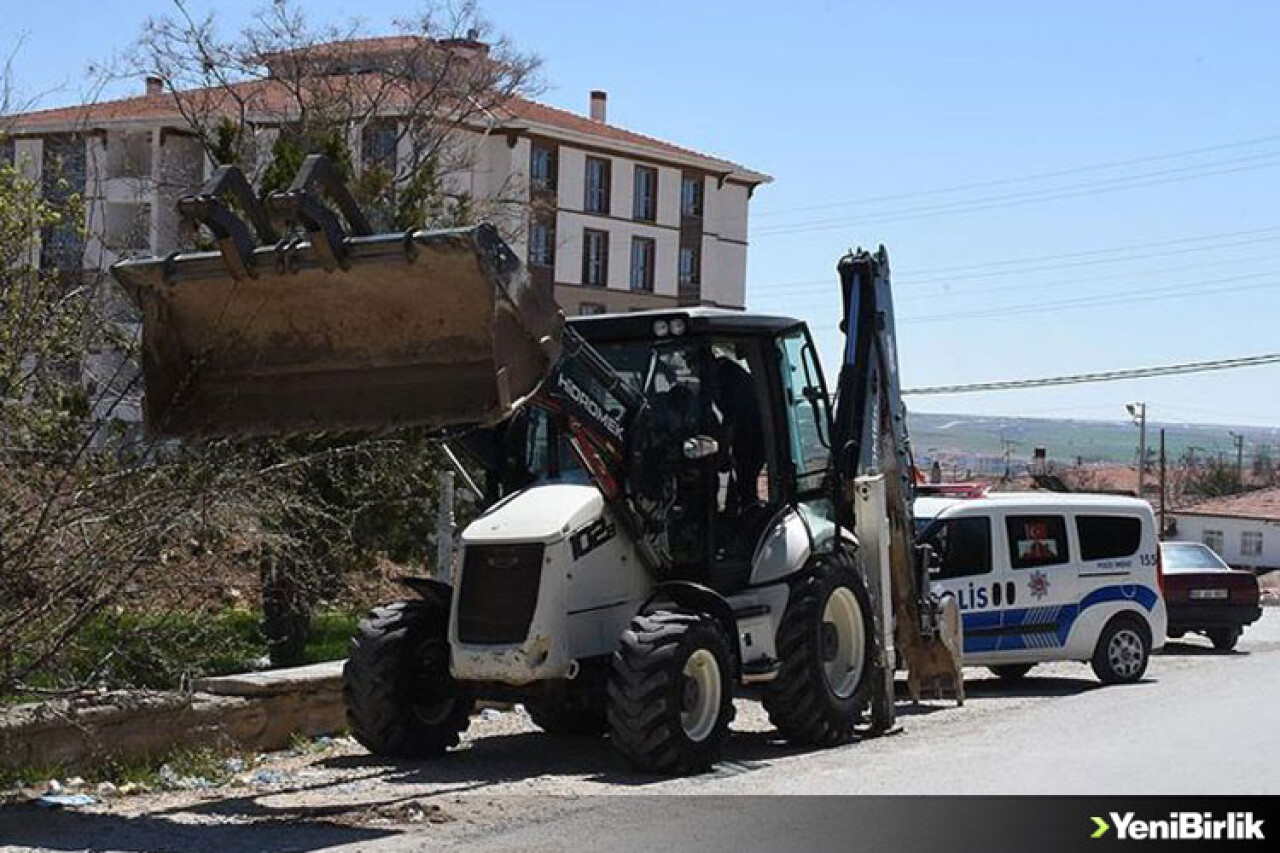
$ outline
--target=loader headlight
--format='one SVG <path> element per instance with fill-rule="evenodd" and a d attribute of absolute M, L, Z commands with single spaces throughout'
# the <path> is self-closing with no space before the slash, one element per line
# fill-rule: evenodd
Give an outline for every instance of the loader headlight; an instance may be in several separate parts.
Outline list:
<path fill-rule="evenodd" d="M 666 320 L 659 319 L 654 322 L 653 327 L 653 332 L 656 337 L 666 337 L 671 330 L 670 326 Z"/>
<path fill-rule="evenodd" d="M 686 331 L 687 326 L 684 318 L 674 318 L 669 322 L 670 331 L 673 336 L 683 335 Z"/>

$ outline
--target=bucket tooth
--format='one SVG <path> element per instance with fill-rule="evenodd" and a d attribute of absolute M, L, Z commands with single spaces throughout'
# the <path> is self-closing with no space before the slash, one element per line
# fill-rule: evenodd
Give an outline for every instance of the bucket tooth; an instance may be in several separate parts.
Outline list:
<path fill-rule="evenodd" d="M 220 165 L 199 192 L 182 197 L 176 206 L 182 218 L 210 229 L 232 277 L 238 280 L 257 277 L 252 255 L 259 242 L 272 243 L 278 238 L 270 220 L 241 170 L 234 165 Z M 253 231 L 225 200 L 228 195 L 249 218 Z"/>

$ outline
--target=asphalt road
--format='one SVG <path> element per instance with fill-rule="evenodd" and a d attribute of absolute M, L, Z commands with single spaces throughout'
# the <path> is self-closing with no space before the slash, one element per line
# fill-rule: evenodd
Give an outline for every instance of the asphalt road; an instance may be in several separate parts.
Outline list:
<path fill-rule="evenodd" d="M 1280 609 L 1270 607 L 1233 654 L 1217 654 L 1198 638 L 1169 645 L 1139 685 L 1102 688 L 1083 664 L 1038 667 L 1024 684 L 1010 688 L 973 671 L 966 706 L 900 704 L 902 733 L 826 751 L 794 751 L 772 739 L 757 705 L 742 702 L 726 759 L 713 773 L 691 779 L 655 780 L 630 774 L 600 740 L 551 738 L 537 733 L 522 714 L 504 714 L 475 723 L 465 749 L 436 764 L 386 763 L 343 743 L 313 755 L 270 757 L 264 764 L 272 781 L 204 791 L 181 791 L 111 800 L 85 811 L 49 812 L 23 805 L 0 809 L 0 849 L 235 851 L 263 849 L 400 851 L 445 849 L 459 845 L 482 850 L 646 850 L 697 837 L 707 850 L 796 849 L 790 822 L 811 832 L 822 825 L 814 800 L 765 800 L 740 795 L 813 794 L 1280 794 Z"/>

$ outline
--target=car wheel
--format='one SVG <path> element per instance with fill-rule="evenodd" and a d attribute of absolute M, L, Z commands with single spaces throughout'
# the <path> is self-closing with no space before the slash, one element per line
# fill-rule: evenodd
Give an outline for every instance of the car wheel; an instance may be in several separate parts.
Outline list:
<path fill-rule="evenodd" d="M 1100 638 L 1091 662 L 1094 672 L 1103 684 L 1135 683 L 1141 679 L 1149 662 L 1151 645 L 1148 631 L 1143 623 L 1133 617 L 1121 615 L 1113 618 L 1107 625 Z"/>
<path fill-rule="evenodd" d="M 1242 628 L 1234 627 L 1236 628 L 1226 628 L 1212 629 L 1208 632 L 1208 636 L 1216 650 L 1226 652 L 1234 650 L 1242 633 Z"/>

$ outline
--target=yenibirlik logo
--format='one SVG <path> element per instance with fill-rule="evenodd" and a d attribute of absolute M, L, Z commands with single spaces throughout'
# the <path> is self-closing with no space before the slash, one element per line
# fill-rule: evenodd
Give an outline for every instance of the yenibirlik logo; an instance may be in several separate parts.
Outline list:
<path fill-rule="evenodd" d="M 1133 812 L 1123 813 L 1109 812 L 1110 823 L 1102 817 L 1093 816 L 1094 828 L 1091 838 L 1113 837 L 1118 840 L 1265 840 L 1262 818 L 1254 818 L 1252 812 L 1230 812 L 1223 818 L 1216 818 L 1210 812 L 1172 812 L 1167 819 L 1148 820 L 1137 818 Z"/>

